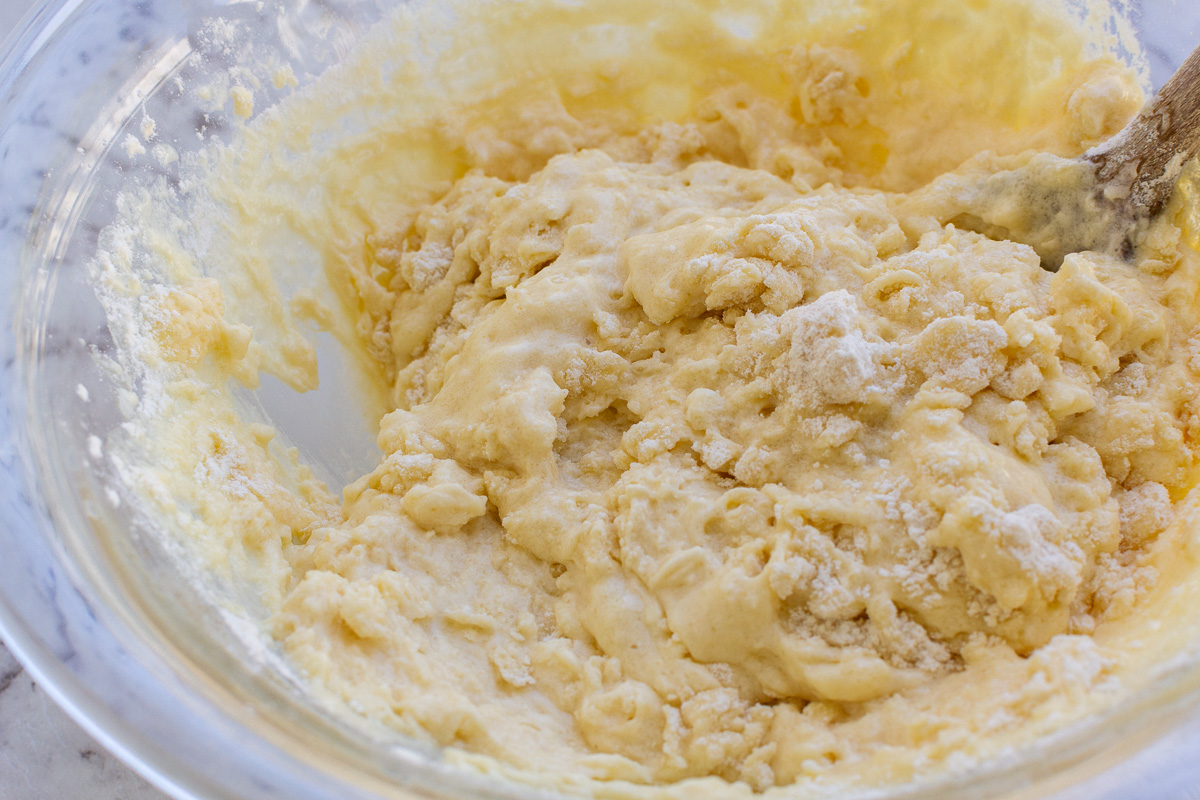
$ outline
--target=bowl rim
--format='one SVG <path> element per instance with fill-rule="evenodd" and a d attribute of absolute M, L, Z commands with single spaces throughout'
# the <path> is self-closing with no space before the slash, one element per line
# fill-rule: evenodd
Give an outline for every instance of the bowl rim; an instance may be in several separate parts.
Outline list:
<path fill-rule="evenodd" d="M 1016 771 L 1038 786 L 1108 760 L 1110 766 L 1170 734 L 1200 709 L 1200 663 L 1191 663 L 1158 678 L 1105 713 L 1031 742 L 1014 760 L 992 758 L 975 770 L 905 787 L 888 797 L 899 798 L 969 796 L 990 797 L 1005 793 Z M 0 637 L 33 679 L 68 716 L 99 743 L 161 791 L 181 800 L 233 796 L 217 771 L 204 771 L 177 753 L 174 757 L 151 741 L 96 687 L 88 684 L 11 603 L 7 588 L 0 582 Z M 0 398 L 0 480 L 6 491 L 29 499 L 29 509 L 53 527 L 55 514 L 44 506 L 39 469 L 45 469 L 31 454 L 21 381 L 14 381 Z M 0 48 L 0 97 L 8 99 L 37 55 L 93 0 L 52 0 L 32 9 Z M 0 512 L 0 539 L 20 536 L 26 519 L 13 515 L 6 501 Z M 12 327 L 0 340 L 0 357 L 19 356 L 20 337 Z M 1035 756 L 1051 742 L 1065 754 L 1050 761 Z M 7 108 L 0 108 L 0 132 L 7 121 Z M 106 630 L 116 648 L 122 648 L 122 639 Z M 9 304 L 19 304 L 21 293 L 11 293 Z M 5 367 L 6 378 L 14 375 L 11 365 Z M 121 631 L 126 636 L 138 637 L 137 631 Z M 1157 713 L 1151 720 L 1146 712 L 1153 707 Z M 1126 736 L 1134 737 L 1137 743 L 1132 746 Z"/>

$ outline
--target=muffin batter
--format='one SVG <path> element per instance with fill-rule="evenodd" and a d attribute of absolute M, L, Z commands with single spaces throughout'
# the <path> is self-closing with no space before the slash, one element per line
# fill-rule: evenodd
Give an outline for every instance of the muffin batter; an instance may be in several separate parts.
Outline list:
<path fill-rule="evenodd" d="M 391 727 L 469 753 L 475 765 L 611 796 L 651 783 L 733 792 L 716 778 L 754 788 L 903 781 L 1056 729 L 1120 697 L 1123 652 L 1103 631 L 1140 612 L 1160 581 L 1161 557 L 1189 563 L 1174 505 L 1192 486 L 1200 377 L 1197 304 L 1200 260 L 1175 220 L 1184 198 L 1147 232 L 1132 263 L 1094 251 L 1069 255 L 1055 274 L 1043 270 L 1017 214 L 1005 238 L 973 233 L 962 187 L 976 177 L 1024 167 L 1083 185 L 1067 158 L 1116 131 L 1141 103 L 1134 76 L 1049 12 L 1024 4 L 884 3 L 772 22 L 779 10 L 748 3 L 740 23 L 673 6 L 605 8 L 605 19 L 652 29 L 656 49 L 640 64 L 600 50 L 564 58 L 555 31 L 577 29 L 587 42 L 596 10 L 545 3 L 536 10 L 457 8 L 452 23 L 419 8 L 398 19 L 389 35 L 443 33 L 456 50 L 477 53 L 480 75 L 523 58 L 519 82 L 486 92 L 465 80 L 445 103 L 407 83 L 405 118 L 373 118 L 417 67 L 372 80 L 380 43 L 211 154 L 205 197 L 228 213 L 200 254 L 206 277 L 182 254 L 198 240 L 159 246 L 174 280 L 140 299 L 129 345 L 160 379 L 157 407 L 140 411 L 157 465 L 128 469 L 129 481 L 171 514 L 209 567 L 255 589 L 255 612 L 313 689 Z M 315 386 L 316 357 L 301 322 L 314 319 L 362 356 L 384 401 L 377 468 L 345 487 L 340 505 L 305 467 L 271 449 L 275 431 L 242 422 L 223 375 L 254 384 L 263 369 L 302 389 Z M 283 271 L 267 257 L 280 229 L 306 237 L 339 301 L 314 290 L 285 300 Z M 114 247 L 98 272 L 117 308 L 129 266 Z M 307 121 L 321 106 L 352 121 L 331 143 Z M 987 55 L 1018 39 L 1029 46 L 1004 69 L 983 68 Z M 280 148 L 305 155 L 294 163 L 263 156 Z M 315 185 L 304 199 L 279 188 Z"/>

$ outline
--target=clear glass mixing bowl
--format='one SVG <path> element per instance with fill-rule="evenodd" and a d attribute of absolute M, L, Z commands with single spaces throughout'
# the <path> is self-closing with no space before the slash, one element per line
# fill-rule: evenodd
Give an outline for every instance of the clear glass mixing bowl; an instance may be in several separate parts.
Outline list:
<path fill-rule="evenodd" d="M 136 168 L 120 147 L 128 130 L 151 115 L 160 127 L 159 139 L 186 150 L 229 134 L 229 119 L 180 90 L 188 79 L 228 67 L 242 47 L 267 47 L 291 66 L 302 85 L 335 60 L 393 3 L 369 0 L 290 0 L 266 3 L 210 0 L 51 0 L 25 21 L 0 62 L 0 293 L 6 300 L 0 360 L 0 633 L 47 692 L 97 739 L 165 791 L 182 798 L 262 798 L 535 797 L 540 792 L 475 775 L 448 764 L 433 749 L 373 735 L 308 703 L 302 689 L 264 659 L 257 640 L 194 595 L 147 524 L 107 492 L 111 466 L 95 455 L 94 439 L 120 423 L 119 398 L 96 358 L 112 346 L 105 319 L 85 274 L 100 229 L 113 218 L 116 192 Z M 1097 721 L 981 769 L 946 778 L 935 786 L 897 788 L 892 797 L 1191 798 L 1200 779 L 1200 672 L 1194 665 L 1167 671 L 1145 691 Z M 333 485 L 370 469 L 374 456 L 371 433 L 337 389 L 353 381 L 321 380 L 326 388 L 303 397 L 267 380 L 252 401 Z M 1153 83 L 1159 86 L 1200 39 L 1200 4 L 1188 1 L 1146 3 L 1134 11 Z M 202 33 L 212 21 L 232 20 L 254 31 L 253 41 L 218 46 Z M 339 369 L 335 351 L 323 353 L 322 369 Z M 267 86 L 258 102 L 269 104 L 279 97 Z M 170 158 L 154 168 L 175 178 Z"/>

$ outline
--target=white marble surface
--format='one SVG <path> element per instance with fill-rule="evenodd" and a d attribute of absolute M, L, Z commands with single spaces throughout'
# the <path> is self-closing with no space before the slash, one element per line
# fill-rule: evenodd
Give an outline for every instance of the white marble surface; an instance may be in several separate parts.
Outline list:
<path fill-rule="evenodd" d="M 0 643 L 0 800 L 162 800 L 166 797 L 109 753 L 77 725 L 42 692 L 4 646 Z M 0 0 L 0 41 L 4 40 L 34 4 L 34 0 Z"/>
<path fill-rule="evenodd" d="M 8 800 L 162 800 L 166 797 L 106 751 L 81 729 L 40 690 L 6 649 L 0 646 L 0 798 Z"/>

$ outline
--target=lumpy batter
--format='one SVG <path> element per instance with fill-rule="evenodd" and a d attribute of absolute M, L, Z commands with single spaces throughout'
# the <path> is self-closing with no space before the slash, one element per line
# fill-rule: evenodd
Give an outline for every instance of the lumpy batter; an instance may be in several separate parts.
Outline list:
<path fill-rule="evenodd" d="M 414 88 L 410 120 L 346 130 L 333 146 L 295 122 L 343 96 L 318 91 L 257 122 L 215 161 L 211 195 L 243 215 L 229 223 L 230 252 L 242 260 L 143 300 L 141 357 L 165 375 L 173 432 L 155 446 L 171 466 L 132 477 L 177 513 L 210 563 L 254 584 L 269 633 L 312 685 L 391 727 L 515 767 L 525 778 L 619 794 L 690 778 L 717 793 L 723 779 L 761 791 L 776 785 L 902 781 L 1055 729 L 1120 696 L 1124 650 L 1103 632 L 1139 614 L 1163 579 L 1161 559 L 1188 566 L 1194 558 L 1175 506 L 1191 486 L 1200 396 L 1197 294 L 1200 261 L 1178 224 L 1184 199 L 1147 231 L 1132 262 L 1094 251 L 1069 255 L 1055 274 L 1044 270 L 1016 211 L 1004 239 L 968 231 L 963 188 L 973 177 L 1021 167 L 1074 181 L 1070 157 L 1118 130 L 1142 99 L 1134 77 L 1055 17 L 1022 4 L 869 4 L 729 34 L 720 20 L 664 4 L 655 29 L 633 3 L 606 11 L 619 22 L 655 31 L 645 65 L 605 51 L 597 33 L 592 61 L 560 54 L 562 30 L 594 33 L 589 10 L 546 3 L 406 18 L 397 31 L 446 28 L 447 42 L 479 57 L 478 71 L 524 58 L 520 84 L 485 94 L 467 87 L 441 107 Z M 301 329 L 275 319 L 314 318 L 363 353 L 391 408 L 380 423 L 378 467 L 345 488 L 340 506 L 306 469 L 274 464 L 263 426 L 241 426 L 210 376 L 270 371 L 299 387 L 313 385 L 314 357 Z M 310 238 L 340 302 L 275 301 L 262 259 L 278 221 Z M 328 147 L 311 172 L 281 169 L 263 152 Z M 345 87 L 377 70 L 378 48 L 326 81 Z M 376 112 L 398 89 L 372 82 L 359 99 Z M 312 179 L 318 198 L 290 199 L 278 188 Z M 516 54 L 498 55 L 510 26 L 525 26 Z M 554 42 L 541 62 L 521 49 Z"/>

